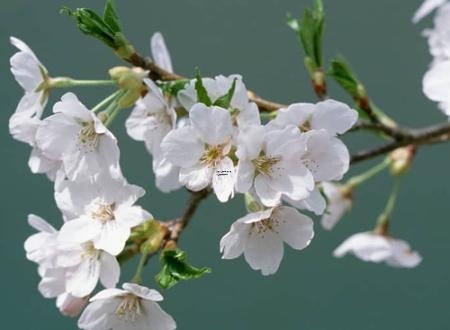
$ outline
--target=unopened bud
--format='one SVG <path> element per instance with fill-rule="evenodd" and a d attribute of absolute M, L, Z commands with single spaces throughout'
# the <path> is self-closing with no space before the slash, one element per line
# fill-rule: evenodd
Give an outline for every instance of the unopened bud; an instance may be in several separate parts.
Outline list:
<path fill-rule="evenodd" d="M 78 316 L 88 303 L 90 297 L 79 298 L 71 295 L 67 293 L 60 295 L 57 299 L 57 306 L 61 313 L 65 316 L 74 317 Z"/>
<path fill-rule="evenodd" d="M 141 68 L 136 67 L 132 68 L 122 66 L 118 66 L 113 68 L 108 71 L 112 79 L 117 82 L 120 87 L 127 90 L 137 90 L 141 91 L 143 87 L 143 79 L 146 77 L 147 73 Z"/>
<path fill-rule="evenodd" d="M 149 222 L 149 226 L 146 231 L 148 232 L 146 234 L 147 238 L 140 246 L 140 253 L 152 254 L 156 252 L 161 248 L 163 240 L 166 235 L 166 228 L 156 221 Z"/>
<path fill-rule="evenodd" d="M 390 171 L 392 175 L 396 176 L 400 176 L 406 173 L 410 168 L 412 164 L 412 161 L 416 151 L 415 147 L 411 145 L 406 147 L 395 149 L 389 156 L 391 161 L 390 166 Z"/>

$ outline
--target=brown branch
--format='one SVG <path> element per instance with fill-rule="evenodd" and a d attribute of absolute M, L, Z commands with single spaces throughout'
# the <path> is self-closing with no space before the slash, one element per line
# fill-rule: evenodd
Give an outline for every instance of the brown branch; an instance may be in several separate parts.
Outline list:
<path fill-rule="evenodd" d="M 149 75 L 152 80 L 172 81 L 179 80 L 188 79 L 188 78 L 165 70 L 158 66 L 148 58 L 145 58 L 136 53 L 128 59 L 124 59 L 128 62 L 133 65 L 150 71 Z M 287 106 L 278 103 L 266 100 L 260 97 L 253 91 L 248 91 L 248 96 L 251 101 L 256 103 L 260 111 L 265 112 L 271 112 Z"/>
<path fill-rule="evenodd" d="M 381 132 L 390 137 L 396 140 L 403 140 L 412 137 L 410 130 L 412 129 L 400 127 L 392 127 L 384 125 L 381 123 L 377 123 L 362 121 L 358 121 L 353 127 L 350 131 L 351 132 L 362 130 L 369 130 L 377 132 Z"/>
<path fill-rule="evenodd" d="M 193 216 L 203 200 L 205 200 L 210 194 L 212 190 L 206 189 L 196 192 L 191 192 L 191 195 L 186 207 L 181 216 L 175 220 L 166 224 L 169 232 L 168 239 L 165 245 L 176 244 L 178 241 L 182 232 L 189 224 Z"/>
<path fill-rule="evenodd" d="M 398 148 L 411 144 L 417 146 L 427 144 L 433 144 L 450 140 L 450 124 L 446 123 L 420 129 L 412 129 L 397 127 L 390 127 L 378 121 L 369 123 L 359 122 L 353 130 L 363 129 L 378 130 L 395 140 L 384 145 L 368 150 L 359 152 L 353 155 L 351 159 L 352 164 L 376 157 L 385 154 Z M 158 66 L 148 58 L 143 57 L 136 53 L 127 60 L 131 64 L 150 71 L 150 78 L 154 80 L 173 81 L 187 78 L 180 75 L 166 71 Z M 180 233 L 189 222 L 198 205 L 210 192 L 193 193 L 191 202 L 185 212 L 174 224 L 174 237 L 176 241 Z M 249 99 L 257 104 L 261 112 L 269 112 L 274 111 L 287 106 L 279 103 L 266 100 L 258 96 L 254 92 L 249 91 Z M 326 93 L 318 93 L 319 98 L 323 99 L 326 98 Z"/>
<path fill-rule="evenodd" d="M 351 164 L 353 164 L 379 156 L 386 154 L 398 148 L 410 145 L 418 146 L 434 144 L 444 142 L 450 140 L 450 123 L 443 123 L 419 129 L 413 129 L 409 130 L 409 136 L 403 139 L 391 142 L 375 148 L 359 152 L 355 154 L 351 157 Z"/>

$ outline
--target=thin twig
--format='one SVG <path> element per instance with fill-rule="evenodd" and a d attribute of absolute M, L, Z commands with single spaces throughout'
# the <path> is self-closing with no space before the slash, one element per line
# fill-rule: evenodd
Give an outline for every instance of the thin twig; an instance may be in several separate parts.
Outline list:
<path fill-rule="evenodd" d="M 410 136 L 403 139 L 391 142 L 375 148 L 359 152 L 353 155 L 351 159 L 352 164 L 377 157 L 404 146 L 411 145 L 417 146 L 434 144 L 444 142 L 450 140 L 450 123 L 444 123 L 418 129 L 413 129 L 409 130 Z"/>

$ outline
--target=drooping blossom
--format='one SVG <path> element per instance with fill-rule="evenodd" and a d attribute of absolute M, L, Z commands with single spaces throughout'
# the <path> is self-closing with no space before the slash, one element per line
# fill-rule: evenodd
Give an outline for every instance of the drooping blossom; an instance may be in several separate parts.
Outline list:
<path fill-rule="evenodd" d="M 333 253 L 335 257 L 340 258 L 348 254 L 352 254 L 363 261 L 370 262 L 379 263 L 383 262 L 390 266 L 400 268 L 413 268 L 419 265 L 422 260 L 422 258 L 418 252 L 412 250 L 409 244 L 405 241 L 388 236 L 378 234 L 371 232 L 365 232 L 352 235 L 339 246 Z"/>

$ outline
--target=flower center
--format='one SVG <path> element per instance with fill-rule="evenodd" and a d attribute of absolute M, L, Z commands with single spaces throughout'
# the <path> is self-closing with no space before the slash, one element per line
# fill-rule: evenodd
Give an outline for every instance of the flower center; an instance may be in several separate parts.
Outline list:
<path fill-rule="evenodd" d="M 95 202 L 95 205 L 92 211 L 91 210 L 91 215 L 92 219 L 97 220 L 103 223 L 105 223 L 111 221 L 115 219 L 114 212 L 115 207 L 115 203 L 113 203 L 109 204 L 103 201 L 100 200 Z"/>
<path fill-rule="evenodd" d="M 301 132 L 307 132 L 311 130 L 311 124 L 309 120 L 306 121 L 298 126 L 298 128 L 299 128 Z"/>
<path fill-rule="evenodd" d="M 95 130 L 95 125 L 94 121 L 89 121 L 91 122 L 84 122 L 82 123 L 83 127 L 78 134 L 78 140 L 83 147 L 89 149 L 86 151 L 92 151 L 96 149 L 98 145 L 99 141 L 99 136 L 100 136 Z"/>
<path fill-rule="evenodd" d="M 272 231 L 276 233 L 279 233 L 276 229 L 279 220 L 271 218 L 266 218 L 268 219 L 264 219 L 257 222 L 252 223 L 253 231 L 257 233 L 258 234 L 262 234 L 262 235 L 268 231 Z"/>
<path fill-rule="evenodd" d="M 207 145 L 206 151 L 205 152 L 202 156 L 200 160 L 200 163 L 207 166 L 211 167 L 215 167 L 223 158 L 223 155 L 224 145 Z"/>
<path fill-rule="evenodd" d="M 116 310 L 115 313 L 118 318 L 125 321 L 129 321 L 133 322 L 142 314 L 141 307 L 141 299 L 133 294 L 128 294 L 124 296 L 122 301 Z"/>
<path fill-rule="evenodd" d="M 265 155 L 260 155 L 260 156 L 252 161 L 253 165 L 254 165 L 257 172 L 267 176 L 271 176 L 272 170 L 274 165 L 275 165 L 280 161 L 280 157 L 269 157 Z"/>

